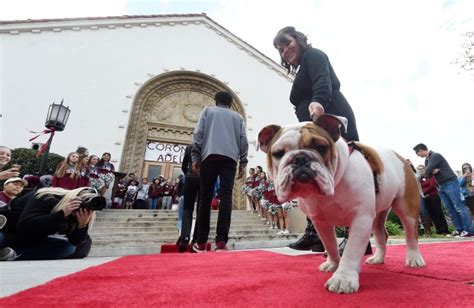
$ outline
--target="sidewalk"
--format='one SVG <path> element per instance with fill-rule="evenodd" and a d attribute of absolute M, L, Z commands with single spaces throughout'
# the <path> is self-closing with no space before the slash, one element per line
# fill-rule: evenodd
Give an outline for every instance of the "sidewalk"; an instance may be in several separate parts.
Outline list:
<path fill-rule="evenodd" d="M 90 257 L 90 258 L 70 260 L 29 261 L 0 262 L 0 297 L 4 297 L 45 283 L 53 279 L 74 273 L 81 270 L 117 259 L 114 257 Z M 451 242 L 474 241 L 474 238 L 465 239 L 449 238 L 424 238 L 420 237 L 419 242 L 426 244 L 444 242 Z M 270 248 L 269 249 L 261 248 L 260 249 L 288 255 L 316 254 L 316 253 L 305 251 L 298 251 L 290 249 L 286 247 Z M 388 245 L 399 245 L 405 243 L 405 239 L 388 239 Z"/>

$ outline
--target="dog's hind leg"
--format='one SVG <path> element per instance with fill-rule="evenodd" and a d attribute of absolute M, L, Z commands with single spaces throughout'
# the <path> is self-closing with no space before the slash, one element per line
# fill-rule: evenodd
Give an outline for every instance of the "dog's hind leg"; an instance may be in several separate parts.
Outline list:
<path fill-rule="evenodd" d="M 404 230 L 406 239 L 406 247 L 407 251 L 406 258 L 406 266 L 411 267 L 424 267 L 426 264 L 420 252 L 418 242 L 418 236 L 417 229 L 419 210 L 413 211 L 414 208 L 419 209 L 420 196 L 416 196 L 416 198 L 409 198 L 408 199 L 406 195 L 404 199 L 396 199 L 392 206 L 395 213 L 399 216 L 401 221 L 403 225 Z"/>
<path fill-rule="evenodd" d="M 388 236 L 388 234 L 385 228 L 385 223 L 389 210 L 387 210 L 378 214 L 375 219 L 373 225 L 373 232 L 375 240 L 376 249 L 374 255 L 366 259 L 366 264 L 383 264 L 385 259 L 386 251 L 386 247 Z"/>

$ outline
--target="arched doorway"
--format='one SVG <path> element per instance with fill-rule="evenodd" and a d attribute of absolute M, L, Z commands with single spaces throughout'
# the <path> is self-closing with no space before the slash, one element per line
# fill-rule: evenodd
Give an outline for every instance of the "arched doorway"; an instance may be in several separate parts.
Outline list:
<path fill-rule="evenodd" d="M 240 100 L 234 92 L 221 81 L 201 73 L 186 71 L 176 71 L 162 74 L 147 81 L 138 91 L 133 102 L 119 169 L 127 173 L 133 172 L 141 177 L 148 177 L 158 173 L 168 177 L 172 177 L 177 174 L 180 168 L 180 157 L 185 146 L 191 143 L 193 131 L 201 111 L 205 106 L 214 105 L 214 96 L 216 92 L 224 90 L 232 94 L 234 99 L 232 109 L 240 113 L 246 119 L 245 112 Z M 245 209 L 245 204 L 244 196 L 240 193 L 240 187 L 243 183 L 243 179 L 236 180 L 233 193 L 233 204 L 235 209 Z"/>

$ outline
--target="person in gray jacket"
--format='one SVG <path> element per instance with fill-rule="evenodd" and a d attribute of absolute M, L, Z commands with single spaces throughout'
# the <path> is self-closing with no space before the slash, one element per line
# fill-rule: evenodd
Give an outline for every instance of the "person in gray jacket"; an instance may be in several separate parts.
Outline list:
<path fill-rule="evenodd" d="M 457 229 L 449 236 L 469 237 L 474 236 L 474 230 L 471 218 L 463 201 L 461 191 L 456 174 L 455 174 L 444 157 L 440 154 L 429 150 L 425 144 L 419 143 L 413 149 L 417 156 L 425 158 L 425 177 L 430 178 L 433 174 L 437 183 L 439 195 L 443 204 L 447 210 L 454 226 Z"/>
<path fill-rule="evenodd" d="M 209 235 L 211 201 L 216 180 L 220 177 L 220 202 L 216 233 L 216 251 L 227 250 L 228 236 L 231 222 L 232 200 L 232 193 L 236 171 L 239 162 L 239 178 L 243 176 L 247 162 L 248 144 L 243 117 L 230 109 L 232 102 L 232 96 L 228 93 L 223 91 L 215 94 L 216 106 L 205 107 L 201 113 L 193 135 L 192 148 L 192 168 L 194 172 L 200 174 L 200 201 L 196 224 L 197 235 L 196 240 L 192 248 L 194 252 L 205 252 L 206 243 Z"/>

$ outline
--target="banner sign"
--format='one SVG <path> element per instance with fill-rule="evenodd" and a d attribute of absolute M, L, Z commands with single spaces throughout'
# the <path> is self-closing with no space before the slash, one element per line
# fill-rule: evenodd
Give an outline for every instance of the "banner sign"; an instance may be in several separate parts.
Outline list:
<path fill-rule="evenodd" d="M 147 141 L 145 156 L 145 161 L 153 161 L 157 162 L 170 163 L 181 164 L 184 157 L 185 150 L 187 145 L 178 144 L 164 143 L 152 141 Z"/>

